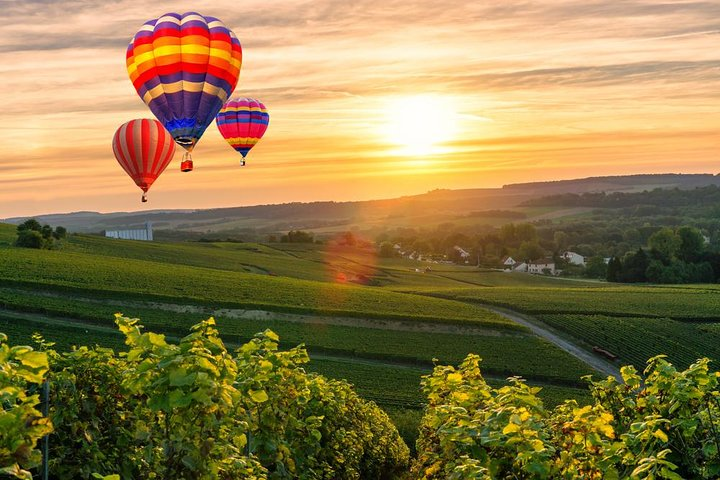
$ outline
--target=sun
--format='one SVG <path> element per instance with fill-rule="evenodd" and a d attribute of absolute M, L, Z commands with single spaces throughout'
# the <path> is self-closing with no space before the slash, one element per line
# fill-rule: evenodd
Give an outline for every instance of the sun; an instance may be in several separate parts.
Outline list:
<path fill-rule="evenodd" d="M 406 97 L 391 101 L 387 108 L 387 120 L 384 130 L 385 134 L 390 142 L 402 147 L 396 152 L 401 155 L 412 156 L 422 156 L 437 153 L 440 145 L 449 140 L 455 135 L 457 114 L 450 100 L 435 96 L 427 95 L 417 95 L 419 96 Z"/>

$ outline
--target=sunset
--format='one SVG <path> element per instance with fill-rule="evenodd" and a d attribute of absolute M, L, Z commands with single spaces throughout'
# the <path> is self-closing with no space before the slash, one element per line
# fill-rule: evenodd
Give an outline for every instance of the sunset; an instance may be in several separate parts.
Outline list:
<path fill-rule="evenodd" d="M 155 0 L 0 0 L 0 66 L 4 93 L 0 117 L 5 140 L 0 162 L 0 480 L 716 480 L 720 478 L 720 86 L 720 1 L 668 0 L 401 1 L 397 0 Z"/>
<path fill-rule="evenodd" d="M 719 159 L 717 93 L 720 89 L 717 18 L 720 8 L 717 3 L 579 2 L 458 3 L 453 9 L 430 2 L 243 2 L 198 2 L 191 8 L 219 17 L 235 32 L 243 47 L 243 63 L 236 94 L 262 99 L 272 115 L 268 133 L 248 157 L 248 167 L 238 170 L 235 155 L 212 124 L 194 151 L 196 170 L 185 175 L 178 171 L 181 152 L 153 188 L 150 208 L 198 208 L 295 201 L 368 199 L 424 192 L 436 188 L 496 187 L 508 183 L 617 174 L 665 172 L 716 172 Z M 175 2 L 155 2 L 150 11 L 139 2 L 3 2 L 2 59 L 5 99 L 0 118 L 7 137 L 0 181 L 0 216 L 87 210 L 139 210 L 135 188 L 115 162 L 110 144 L 114 131 L 128 119 L 153 117 L 134 90 L 125 68 L 125 51 L 132 36 L 149 17 L 184 8 Z"/>

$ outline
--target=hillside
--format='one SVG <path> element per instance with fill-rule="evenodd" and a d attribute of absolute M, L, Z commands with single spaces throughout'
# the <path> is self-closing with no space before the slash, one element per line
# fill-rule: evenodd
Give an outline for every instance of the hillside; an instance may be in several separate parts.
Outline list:
<path fill-rule="evenodd" d="M 536 216 L 537 211 L 520 207 L 523 203 L 538 197 L 567 193 L 606 192 L 632 192 L 660 188 L 667 189 L 676 188 L 687 189 L 710 185 L 720 185 L 720 177 L 709 174 L 659 174 L 604 177 L 594 177 L 583 179 L 505 185 L 501 188 L 450 190 L 435 190 L 422 194 L 391 199 L 351 202 L 319 202 L 222 208 L 199 210 L 152 210 L 137 212 L 117 212 L 113 213 L 81 212 L 36 216 L 41 222 L 65 226 L 72 232 L 99 232 L 110 229 L 139 227 L 148 221 L 153 222 L 155 229 L 180 238 L 199 237 L 205 235 L 263 235 L 295 229 L 311 230 L 325 234 L 353 229 L 368 231 L 388 226 L 401 227 L 435 226 L 449 221 L 463 223 L 469 216 L 474 223 L 496 224 Z M 17 217 L 4 220 L 9 223 L 19 223 L 27 217 Z M 506 210 L 506 216 L 498 215 L 498 210 Z"/>

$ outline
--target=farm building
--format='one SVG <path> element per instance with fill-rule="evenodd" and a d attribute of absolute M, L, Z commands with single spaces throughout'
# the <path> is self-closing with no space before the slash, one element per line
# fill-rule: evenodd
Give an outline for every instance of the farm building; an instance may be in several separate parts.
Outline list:
<path fill-rule="evenodd" d="M 118 239 L 124 239 L 148 241 L 153 241 L 153 237 L 152 222 L 145 222 L 145 229 L 118 230 L 110 231 L 105 231 L 105 237 L 113 238 Z"/>
<path fill-rule="evenodd" d="M 555 261 L 551 258 L 546 258 L 538 260 L 529 262 L 527 265 L 527 269 L 528 273 L 543 274 L 547 273 L 552 275 L 556 275 L 555 265 Z"/>
<path fill-rule="evenodd" d="M 509 271 L 524 272 L 528 272 L 528 264 L 525 262 L 517 262 L 513 264 Z"/>
<path fill-rule="evenodd" d="M 459 246 L 454 246 L 454 250 L 456 250 L 459 254 L 460 258 L 466 262 L 464 263 L 468 263 L 469 257 L 470 259 L 471 254 Z"/>
<path fill-rule="evenodd" d="M 511 271 L 509 270 L 514 270 L 516 264 L 518 266 L 518 262 L 514 260 L 510 255 L 502 259 L 503 268 L 506 270 Z"/>
<path fill-rule="evenodd" d="M 575 265 L 585 265 L 586 263 L 584 256 L 574 252 L 567 251 L 562 254 L 562 258 L 563 258 L 569 263 Z"/>

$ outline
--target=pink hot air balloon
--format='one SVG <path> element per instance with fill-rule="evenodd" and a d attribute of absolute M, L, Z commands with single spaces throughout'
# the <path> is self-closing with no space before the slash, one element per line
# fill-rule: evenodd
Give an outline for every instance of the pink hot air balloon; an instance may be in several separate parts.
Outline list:
<path fill-rule="evenodd" d="M 130 121 L 120 126 L 114 136 L 112 144 L 115 156 L 119 164 L 143 191 L 142 202 L 147 202 L 147 191 L 158 177 L 166 168 L 171 161 L 175 152 L 175 143 L 172 137 L 159 121 L 149 119 L 139 119 Z"/>
<path fill-rule="evenodd" d="M 248 153 L 261 139 L 267 129 L 269 122 L 269 115 L 264 104 L 257 100 L 249 98 L 233 98 L 224 104 L 216 118 L 216 124 L 221 134 L 232 147 L 242 155 L 241 165 L 245 165 L 245 158 Z"/>

